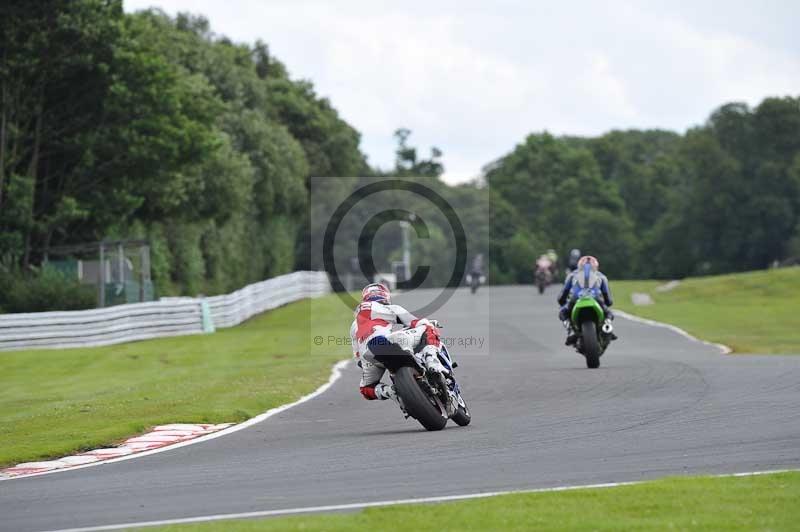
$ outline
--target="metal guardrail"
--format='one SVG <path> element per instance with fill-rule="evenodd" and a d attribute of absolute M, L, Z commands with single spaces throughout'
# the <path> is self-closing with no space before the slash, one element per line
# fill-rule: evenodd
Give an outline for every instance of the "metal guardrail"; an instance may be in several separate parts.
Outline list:
<path fill-rule="evenodd" d="M 324 272 L 301 271 L 280 276 L 247 286 L 229 294 L 204 298 L 166 298 L 153 302 L 127 304 L 93 310 L 10 314 L 0 315 L 0 350 L 99 346 L 160 337 L 198 334 L 236 325 L 259 313 L 305 298 L 318 297 L 331 291 L 327 276 Z"/>

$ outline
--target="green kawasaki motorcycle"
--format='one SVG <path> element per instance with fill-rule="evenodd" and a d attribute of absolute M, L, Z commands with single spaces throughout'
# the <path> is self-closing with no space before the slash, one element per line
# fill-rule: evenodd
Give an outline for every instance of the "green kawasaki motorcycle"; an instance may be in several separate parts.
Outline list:
<path fill-rule="evenodd" d="M 598 368 L 600 364 L 600 358 L 605 351 L 612 339 L 613 327 L 610 321 L 606 317 L 604 310 L 594 297 L 591 289 L 583 289 L 580 294 L 571 312 L 571 324 L 578 337 L 574 348 L 585 357 L 588 368 Z"/>

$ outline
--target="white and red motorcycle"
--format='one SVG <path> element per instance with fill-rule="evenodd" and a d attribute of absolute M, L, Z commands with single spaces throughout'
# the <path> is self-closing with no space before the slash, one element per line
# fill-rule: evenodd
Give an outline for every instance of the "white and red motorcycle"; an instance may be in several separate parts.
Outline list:
<path fill-rule="evenodd" d="M 370 346 L 376 362 L 388 370 L 394 383 L 400 406 L 406 416 L 412 417 L 421 423 L 424 428 L 431 431 L 443 429 L 449 418 L 462 427 L 470 424 L 471 416 L 462 396 L 460 388 L 454 376 L 454 369 L 457 365 L 452 360 L 444 343 L 438 351 L 438 364 L 432 364 L 426 361 L 420 352 L 426 344 L 426 326 L 419 326 L 414 328 L 401 329 L 390 334 L 382 346 Z"/>

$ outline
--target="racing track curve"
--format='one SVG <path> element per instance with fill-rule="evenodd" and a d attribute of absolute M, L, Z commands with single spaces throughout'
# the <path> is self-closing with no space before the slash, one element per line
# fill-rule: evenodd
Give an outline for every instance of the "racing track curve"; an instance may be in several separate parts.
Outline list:
<path fill-rule="evenodd" d="M 677 474 L 723 473 L 800 467 L 800 356 L 729 356 L 668 330 L 618 318 L 616 326 L 621 339 L 610 347 L 599 370 L 587 370 L 580 356 L 562 345 L 564 333 L 555 317 L 554 289 L 539 297 L 532 286 L 483 288 L 473 297 L 463 288 L 437 313 L 447 338 L 484 338 L 484 346 L 451 350 L 461 365 L 458 374 L 473 415 L 473 425 L 463 429 L 451 424 L 443 432 L 427 433 L 413 420 L 405 421 L 392 402 L 364 402 L 357 393 L 358 371 L 354 366 L 325 394 L 241 431 L 214 440 L 124 462 L 42 476 L 0 482 L 0 530 L 22 532 L 244 512 L 550 486 L 639 480 Z M 396 302 L 410 306 L 424 294 L 419 292 L 398 297 Z"/>

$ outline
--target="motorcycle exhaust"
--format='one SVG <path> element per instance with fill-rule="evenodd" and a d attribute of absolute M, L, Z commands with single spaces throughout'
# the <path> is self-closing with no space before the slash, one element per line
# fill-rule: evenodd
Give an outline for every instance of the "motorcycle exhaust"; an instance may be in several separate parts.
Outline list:
<path fill-rule="evenodd" d="M 612 333 L 613 329 L 613 327 L 610 321 L 606 320 L 603 325 L 601 329 L 603 333 L 608 334 Z"/>

